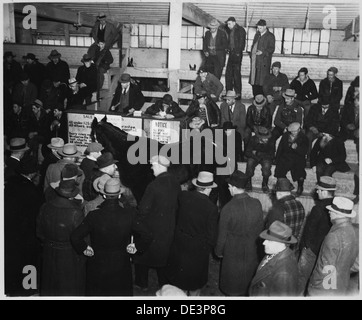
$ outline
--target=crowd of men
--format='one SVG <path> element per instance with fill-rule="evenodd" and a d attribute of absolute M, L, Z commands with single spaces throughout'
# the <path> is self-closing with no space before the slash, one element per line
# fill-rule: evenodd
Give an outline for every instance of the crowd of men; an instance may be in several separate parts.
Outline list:
<path fill-rule="evenodd" d="M 221 261 L 220 290 L 227 296 L 343 296 L 354 292 L 353 282 L 358 275 L 358 228 L 351 223 L 356 214 L 353 200 L 334 196 L 339 183 L 332 176 L 335 171 L 347 172 L 345 139 L 353 139 L 359 145 L 359 76 L 352 82 L 341 108 L 342 81 L 337 78 L 338 68 L 331 67 L 317 89 L 306 68 L 302 66 L 292 83 L 281 71 L 281 62 L 271 62 L 275 41 L 264 20 L 259 21 L 251 52 L 250 83 L 253 87 L 254 99 L 247 109 L 241 100 L 241 67 L 246 31 L 231 17 L 227 20 L 228 34 L 219 28 L 217 21 L 212 21 L 204 39 L 205 64 L 199 71 L 195 84 L 195 97 L 184 112 L 169 93 L 146 109 L 145 114 L 167 119 L 186 118 L 189 128 L 198 130 L 223 128 L 226 136 L 235 134 L 235 160 L 247 162 L 245 174 L 237 169 L 229 175 L 217 176 L 213 172 L 201 171 L 192 181 L 192 188 L 183 190 L 173 174 L 169 172 L 170 160 L 162 156 L 152 157 L 150 161 L 155 179 L 148 185 L 140 202 L 134 205 L 129 190 L 122 185 L 114 155 L 97 142 L 89 143 L 83 156 L 74 143 L 68 143 L 66 109 L 85 109 L 102 82 L 102 75 L 113 61 L 109 49 L 115 38 L 115 30 L 105 20 L 105 14 L 100 14 L 93 31 L 95 42 L 84 56 L 75 78 L 70 78 L 69 67 L 58 51 L 52 50 L 49 56 L 50 62 L 45 66 L 38 62 L 34 54 L 27 53 L 24 67 L 15 61 L 12 52 L 5 52 L 4 59 L 4 132 L 7 146 L 5 166 L 5 290 L 7 295 L 78 296 L 133 296 L 134 285 L 144 293 L 148 290 L 149 269 L 156 269 L 160 288 L 169 284 L 190 297 L 200 295 L 208 280 L 210 256 Z M 126 115 L 141 109 L 145 100 L 139 87 L 129 74 L 123 73 L 108 111 Z M 308 217 L 298 197 L 302 195 L 307 166 L 312 168 L 317 178 L 315 205 Z M 269 212 L 263 213 L 260 201 L 247 194 L 253 189 L 252 178 L 259 163 L 263 172 L 262 191 L 272 194 L 274 201 Z M 39 276 L 30 289 L 23 286 L 23 267 L 27 265 L 36 266 Z M 220 79 L 226 59 L 229 54 L 226 70 L 226 96 L 221 96 L 223 89 Z M 269 183 L 274 163 L 277 184 L 270 188 Z M 299 186 L 293 194 L 294 185 L 286 178 L 288 171 Z M 358 174 L 355 174 L 355 195 L 358 202 Z"/>

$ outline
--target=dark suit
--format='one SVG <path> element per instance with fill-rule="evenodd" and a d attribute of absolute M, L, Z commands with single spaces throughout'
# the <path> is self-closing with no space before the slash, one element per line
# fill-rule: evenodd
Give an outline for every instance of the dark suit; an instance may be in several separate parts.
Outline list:
<path fill-rule="evenodd" d="M 185 114 L 185 113 L 179 106 L 176 102 L 172 101 L 171 104 L 171 106 L 167 108 L 166 113 L 166 114 L 170 114 L 177 118 L 183 117 Z M 147 108 L 147 109 L 145 112 L 145 114 L 156 115 L 158 112 L 163 111 L 164 111 L 163 104 L 162 105 L 163 101 L 162 100 L 158 100 L 156 103 Z"/>
<path fill-rule="evenodd" d="M 209 126 L 215 124 L 219 126 L 220 125 L 220 121 L 221 115 L 220 110 L 218 106 L 213 100 L 209 99 L 207 99 L 206 103 L 205 101 L 207 115 L 208 121 L 209 119 Z M 190 120 L 194 117 L 200 117 L 200 105 L 198 101 L 196 100 L 192 100 L 191 103 L 186 111 L 186 113 L 187 117 L 191 119 Z M 207 119 L 204 119 L 206 124 L 207 123 Z"/>
<path fill-rule="evenodd" d="M 66 61 L 59 59 L 59 61 L 56 65 L 53 61 L 50 61 L 46 66 L 46 79 L 48 79 L 52 80 L 52 77 L 55 75 L 59 76 L 59 79 L 61 83 L 69 84 L 68 83 L 69 78 L 70 80 L 70 72 L 68 63 Z"/>
<path fill-rule="evenodd" d="M 127 114 L 130 109 L 133 108 L 136 110 L 140 110 L 142 107 L 145 101 L 145 99 L 142 93 L 142 92 L 138 86 L 131 83 L 128 91 L 129 97 L 128 99 L 129 103 L 127 107 L 123 108 L 123 110 L 121 110 L 118 106 L 115 111 L 123 114 Z M 114 96 L 112 100 L 111 106 L 115 106 L 120 102 L 122 91 L 123 90 L 121 84 L 118 84 Z"/>
<path fill-rule="evenodd" d="M 116 40 L 117 30 L 113 24 L 109 22 L 106 22 L 104 36 L 104 40 L 106 48 L 110 48 L 111 46 L 114 42 Z M 98 35 L 100 23 L 98 20 L 93 27 L 91 33 L 94 40 L 97 44 L 99 42 L 99 38 Z"/>
<path fill-rule="evenodd" d="M 231 112 L 230 108 L 226 102 L 223 102 L 220 107 L 221 113 L 221 126 L 227 121 L 231 121 L 234 125 L 238 127 L 236 129 L 240 134 L 243 139 L 245 135 L 244 131 L 246 126 L 246 109 L 244 104 L 242 104 L 240 100 L 236 100 L 235 102 L 235 106 L 233 112 Z"/>
<path fill-rule="evenodd" d="M 336 77 L 334 81 L 332 83 L 326 78 L 321 81 L 319 85 L 319 98 L 325 97 L 329 97 L 331 106 L 337 108 L 339 111 L 340 104 L 343 94 L 343 83 L 340 79 Z"/>
<path fill-rule="evenodd" d="M 84 83 L 88 86 L 79 89 L 79 94 L 82 96 L 83 100 L 86 99 L 86 103 L 90 103 L 92 95 L 92 93 L 96 91 L 97 89 L 97 70 L 96 65 L 92 63 L 90 67 L 88 68 L 84 65 L 78 68 L 76 76 L 76 79 L 79 84 Z"/>

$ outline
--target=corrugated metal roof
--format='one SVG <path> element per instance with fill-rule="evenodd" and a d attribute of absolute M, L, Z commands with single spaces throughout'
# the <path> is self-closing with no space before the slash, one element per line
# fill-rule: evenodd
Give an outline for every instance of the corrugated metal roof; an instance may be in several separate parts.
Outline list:
<path fill-rule="evenodd" d="M 313 29 L 316 28 L 320 29 L 324 27 L 323 23 L 330 12 L 327 6 L 332 6 L 332 16 L 335 11 L 336 21 L 336 28 L 343 30 L 355 17 L 359 15 L 360 9 L 358 1 L 342 2 L 336 2 L 332 1 L 326 2 L 258 2 L 254 1 L 250 2 L 223 2 L 219 0 L 210 1 L 197 3 L 192 2 L 193 4 L 222 22 L 231 16 L 235 17 L 237 22 L 242 26 L 246 26 L 248 21 L 250 26 L 254 26 L 259 19 L 265 19 L 270 27 L 279 27 L 304 28 L 305 24 L 307 11 L 309 10 L 309 28 Z M 49 3 L 49 5 L 53 5 L 79 12 L 83 12 L 93 16 L 97 16 L 99 12 L 105 12 L 109 19 L 116 22 L 127 23 L 168 24 L 170 3 L 166 2 L 82 2 L 75 3 L 72 2 L 68 3 Z M 246 14 L 246 8 L 248 8 L 248 14 Z"/>

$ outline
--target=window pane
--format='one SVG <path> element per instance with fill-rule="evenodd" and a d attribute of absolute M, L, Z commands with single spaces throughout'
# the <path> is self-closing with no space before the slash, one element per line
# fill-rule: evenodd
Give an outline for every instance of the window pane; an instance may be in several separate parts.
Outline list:
<path fill-rule="evenodd" d="M 88 47 L 91 46 L 92 42 L 93 39 L 89 37 L 86 37 L 84 40 L 84 45 Z"/>
<path fill-rule="evenodd" d="M 309 54 L 310 50 L 310 42 L 302 42 L 302 45 L 301 54 Z"/>
<path fill-rule="evenodd" d="M 328 54 L 328 50 L 329 46 L 328 43 L 320 43 L 320 46 L 319 55 L 323 55 L 327 56 Z"/>
<path fill-rule="evenodd" d="M 196 38 L 196 50 L 202 50 L 203 48 L 203 42 L 202 38 Z"/>
<path fill-rule="evenodd" d="M 187 30 L 188 32 L 187 26 L 182 26 L 182 28 L 181 37 L 182 37 L 186 38 L 187 36 Z"/>
<path fill-rule="evenodd" d="M 315 42 L 313 42 L 311 43 L 310 54 L 317 55 L 318 55 L 319 45 L 319 43 Z"/>
<path fill-rule="evenodd" d="M 196 48 L 195 39 L 196 38 L 188 38 L 187 50 L 188 49 L 194 49 Z"/>
<path fill-rule="evenodd" d="M 42 40 L 41 39 L 37 39 L 36 42 L 36 44 L 43 44 Z"/>
<path fill-rule="evenodd" d="M 60 45 L 65 46 L 66 45 L 65 40 L 61 40 L 60 43 L 61 41 Z"/>
<path fill-rule="evenodd" d="M 146 47 L 146 37 L 144 36 L 139 36 L 139 44 L 138 42 L 139 47 Z"/>
<path fill-rule="evenodd" d="M 202 37 L 204 34 L 204 28 L 202 27 L 197 26 L 196 29 L 196 37 Z M 206 29 L 205 30 L 206 32 Z"/>
<path fill-rule="evenodd" d="M 139 35 L 146 35 L 146 25 L 144 25 L 140 24 L 139 27 Z"/>
<path fill-rule="evenodd" d="M 169 47 L 169 37 L 162 37 L 162 48 L 164 49 L 168 49 Z"/>
<path fill-rule="evenodd" d="M 285 41 L 284 44 L 283 51 L 284 49 L 284 54 L 291 54 L 292 52 L 292 42 L 290 41 Z"/>
<path fill-rule="evenodd" d="M 76 46 L 77 45 L 77 41 L 76 37 L 70 37 L 70 45 L 72 46 Z"/>
<path fill-rule="evenodd" d="M 321 42 L 324 42 L 329 43 L 330 39 L 330 30 L 322 29 L 321 32 Z"/>
<path fill-rule="evenodd" d="M 77 37 L 77 46 L 84 46 L 84 38 L 82 37 Z"/>
<path fill-rule="evenodd" d="M 138 46 L 138 36 L 131 36 L 131 47 L 137 48 Z"/>
<path fill-rule="evenodd" d="M 155 38 L 154 36 L 154 48 L 161 48 L 161 38 L 160 36 L 156 36 Z"/>
<path fill-rule="evenodd" d="M 320 36 L 320 30 L 312 30 L 312 34 L 311 39 L 312 42 L 319 42 Z"/>
<path fill-rule="evenodd" d="M 293 39 L 294 29 L 290 28 L 286 28 L 284 34 L 284 40 L 287 41 L 292 41 Z"/>
<path fill-rule="evenodd" d="M 275 28 L 274 31 L 274 35 L 277 42 L 278 40 L 281 41 L 283 36 L 283 28 Z"/>
<path fill-rule="evenodd" d="M 146 45 L 149 49 L 150 46 L 152 49 L 153 45 L 153 37 L 151 36 L 147 36 L 146 39 Z"/>
<path fill-rule="evenodd" d="M 131 35 L 138 35 L 138 24 L 131 24 Z"/>
<path fill-rule="evenodd" d="M 181 38 L 181 49 L 187 49 L 187 38 Z"/>
<path fill-rule="evenodd" d="M 188 26 L 188 32 L 187 37 L 195 37 L 196 35 L 196 27 L 194 26 Z"/>
<path fill-rule="evenodd" d="M 301 52 L 301 43 L 299 42 L 293 42 L 293 52 L 291 53 L 296 54 L 300 54 Z"/>
<path fill-rule="evenodd" d="M 55 45 L 55 40 L 49 40 L 48 44 L 49 42 L 49 45 Z"/>
<path fill-rule="evenodd" d="M 303 30 L 302 33 L 302 41 L 306 42 L 310 42 L 311 36 L 311 30 L 309 29 L 307 30 Z"/>
<path fill-rule="evenodd" d="M 153 25 L 147 25 L 146 28 L 146 35 L 149 36 L 153 36 L 154 34 L 154 30 Z"/>
<path fill-rule="evenodd" d="M 281 53 L 282 42 L 280 41 L 276 41 L 275 46 L 275 52 L 273 53 Z"/>
<path fill-rule="evenodd" d="M 161 36 L 162 27 L 159 25 L 155 25 L 154 28 L 154 35 L 157 36 Z"/>
<path fill-rule="evenodd" d="M 162 36 L 164 37 L 168 37 L 169 35 L 169 26 L 167 25 L 162 25 Z"/>
<path fill-rule="evenodd" d="M 302 39 L 302 30 L 300 29 L 295 29 L 294 32 L 294 42 L 299 41 L 303 40 Z"/>

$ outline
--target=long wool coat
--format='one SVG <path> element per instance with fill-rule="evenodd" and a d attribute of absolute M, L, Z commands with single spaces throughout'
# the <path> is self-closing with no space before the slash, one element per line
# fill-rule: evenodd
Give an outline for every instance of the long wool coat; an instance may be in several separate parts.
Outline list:
<path fill-rule="evenodd" d="M 85 257 L 82 255 L 78 255 L 71 245 L 70 236 L 73 230 L 82 222 L 84 215 L 81 209 L 79 202 L 62 197 L 58 195 L 56 198 L 43 205 L 40 211 L 37 222 L 37 235 L 42 240 L 43 246 L 43 260 L 41 278 L 41 288 L 40 293 L 44 296 L 78 296 L 84 295 L 85 285 Z"/>
<path fill-rule="evenodd" d="M 144 223 L 151 233 L 153 239 L 148 249 L 142 254 L 134 256 L 134 263 L 154 267 L 162 267 L 166 266 L 171 246 L 173 240 L 176 221 L 176 213 L 178 206 L 178 197 L 181 190 L 180 186 L 176 179 L 172 174 L 166 172 L 157 176 L 155 180 L 150 183 L 147 187 L 139 206 L 139 211 L 136 220 L 139 223 Z"/>
<path fill-rule="evenodd" d="M 209 256 L 216 242 L 218 211 L 216 205 L 210 201 L 207 196 L 198 192 L 183 191 L 180 196 L 178 216 L 174 239 L 167 268 L 167 272 L 170 283 L 184 290 L 194 290 L 202 288 L 207 282 L 208 278 Z"/>
<path fill-rule="evenodd" d="M 221 265 L 220 284 L 220 289 L 225 293 L 229 295 L 246 295 L 251 281 L 255 273 L 258 264 L 257 249 L 257 240 L 263 228 L 263 216 L 262 207 L 260 201 L 249 196 L 245 193 L 243 194 L 235 195 L 231 201 L 223 207 L 220 216 L 218 237 L 215 252 L 217 256 L 222 256 L 223 258 Z"/>

